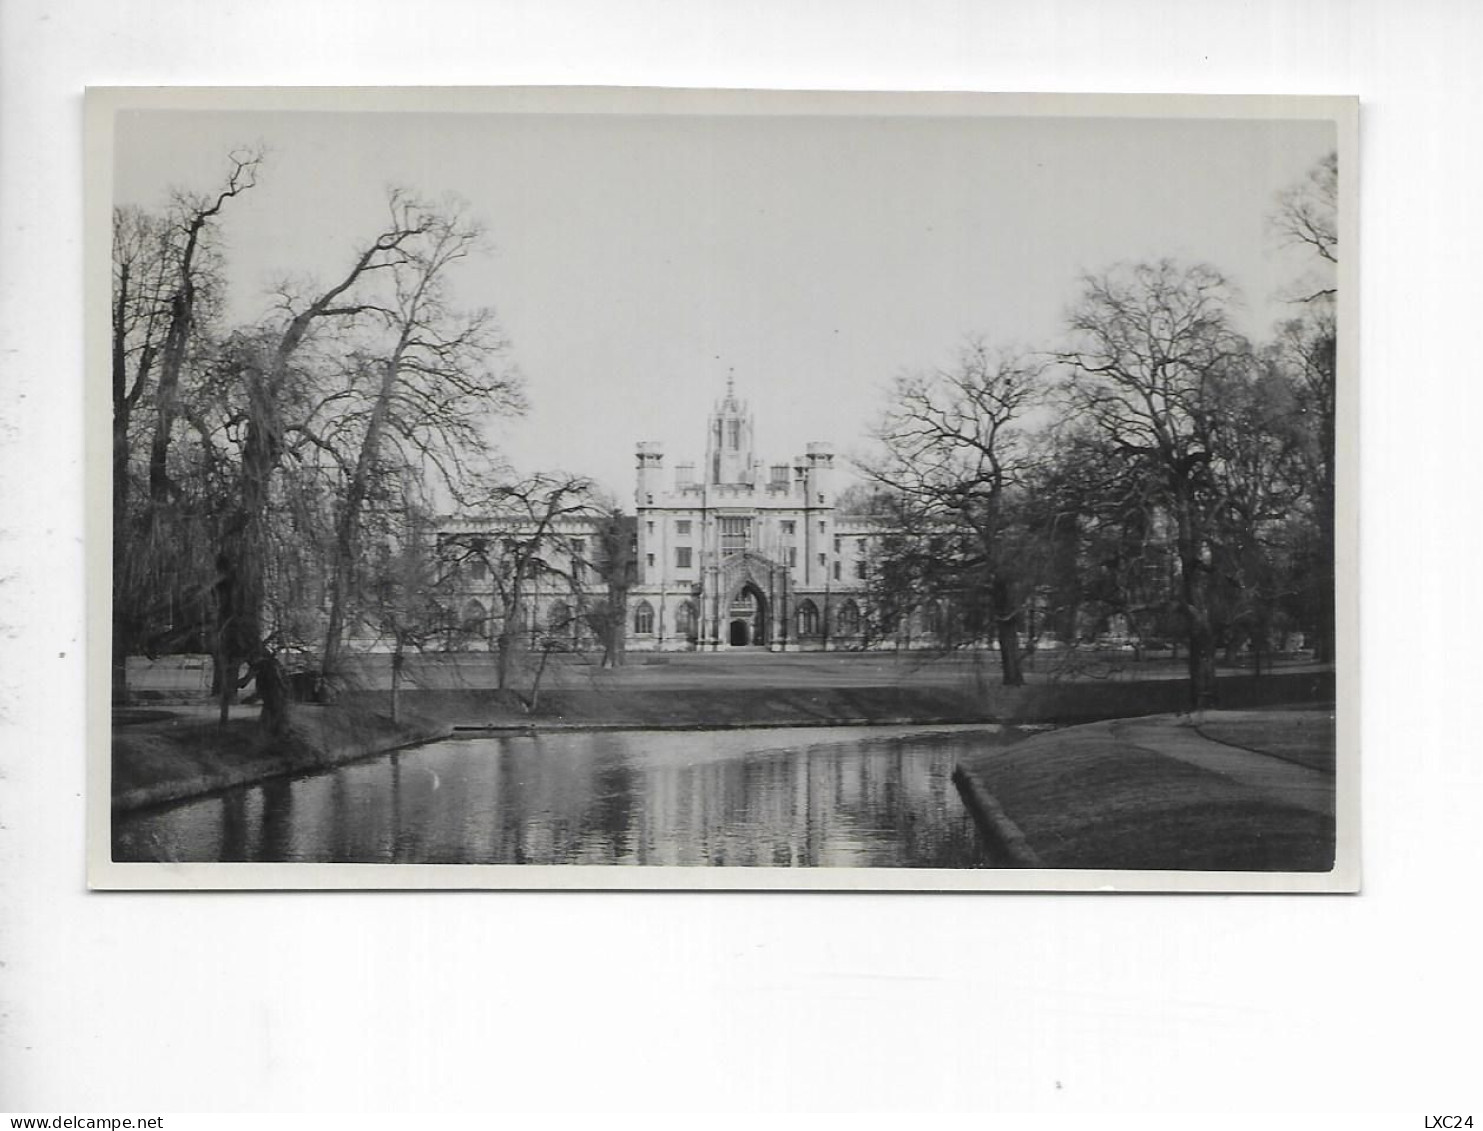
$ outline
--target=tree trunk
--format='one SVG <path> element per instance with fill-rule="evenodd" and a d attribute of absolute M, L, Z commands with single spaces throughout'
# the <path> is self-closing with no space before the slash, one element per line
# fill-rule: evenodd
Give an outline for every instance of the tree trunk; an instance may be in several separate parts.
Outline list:
<path fill-rule="evenodd" d="M 253 421 L 244 445 L 240 509 L 229 524 L 217 560 L 217 632 L 225 672 L 235 674 L 243 664 L 257 665 L 269 650 L 263 638 L 261 618 L 265 600 L 264 556 L 266 552 L 265 525 L 268 500 L 268 482 L 277 463 L 277 444 L 266 425 Z M 262 723 L 268 730 L 278 731 L 285 723 L 283 703 L 262 698 Z M 235 680 L 224 680 L 223 710 L 225 714 L 225 697 Z"/>
<path fill-rule="evenodd" d="M 391 669 L 391 718 L 394 723 L 399 721 L 399 695 L 404 656 L 400 648 L 392 654 Z"/>
<path fill-rule="evenodd" d="M 538 710 L 540 687 L 547 665 L 551 651 L 550 647 L 543 647 L 539 664 L 533 680 L 531 692 L 527 705 L 527 713 L 533 714 Z"/>
<path fill-rule="evenodd" d="M 1192 706 L 1198 709 L 1213 707 L 1216 703 L 1216 686 L 1213 642 L 1207 633 L 1202 640 L 1197 629 L 1191 628 L 1188 662 Z"/>
<path fill-rule="evenodd" d="M 997 637 L 1001 658 L 1003 686 L 1023 686 L 1024 680 L 1021 652 L 1018 639 L 1018 635 L 1014 622 L 1015 618 L 1000 618 L 997 627 Z"/>
<path fill-rule="evenodd" d="M 610 615 L 610 627 L 608 632 L 606 666 L 616 669 L 624 665 L 628 616 L 628 591 L 626 585 L 610 587 L 609 593 Z"/>
<path fill-rule="evenodd" d="M 1184 599 L 1183 605 L 1187 628 L 1188 655 L 1187 660 L 1192 705 L 1199 710 L 1216 704 L 1215 641 L 1207 610 L 1201 598 L 1198 574 L 1204 567 L 1201 561 L 1189 562 L 1181 559 L 1181 581 Z"/>
<path fill-rule="evenodd" d="M 1208 588 L 1209 571 L 1201 553 L 1201 538 L 1198 533 L 1190 484 L 1185 480 L 1175 485 L 1174 505 L 1177 528 L 1176 545 L 1179 562 L 1182 612 L 1185 620 L 1188 646 L 1187 668 L 1190 684 L 1191 703 L 1196 710 L 1214 706 L 1216 698 L 1215 661 L 1216 642 L 1211 621 Z"/>
<path fill-rule="evenodd" d="M 224 655 L 219 654 L 216 663 L 216 677 L 219 682 L 218 691 L 219 711 L 218 724 L 223 727 L 228 723 L 230 706 L 236 701 L 237 679 L 237 670 L 234 665 L 229 668 L 229 662 Z"/>
<path fill-rule="evenodd" d="M 497 650 L 496 659 L 496 675 L 497 689 L 502 690 L 507 688 L 508 682 L 510 661 L 513 650 L 513 635 L 509 628 L 508 616 L 497 638 L 496 645 Z"/>
<path fill-rule="evenodd" d="M 330 588 L 330 607 L 327 620 L 326 634 L 321 657 L 321 669 L 325 679 L 330 680 L 339 675 L 340 644 L 343 632 L 345 593 L 350 585 L 350 556 L 337 537 L 336 560 L 331 571 Z"/>
<path fill-rule="evenodd" d="M 157 507 L 163 505 L 168 499 L 170 485 L 167 461 L 175 418 L 179 383 L 192 324 L 194 308 L 194 285 L 189 257 L 194 245 L 194 234 L 182 270 L 182 286 L 171 301 L 171 318 L 162 353 L 156 397 L 156 421 L 150 449 L 149 472 L 149 494 L 151 502 Z"/>
<path fill-rule="evenodd" d="M 354 584 L 354 572 L 359 553 L 361 511 L 368 493 L 371 469 L 379 456 L 380 442 L 390 411 L 390 403 L 400 369 L 400 359 L 406 338 L 405 332 L 392 357 L 383 362 L 382 381 L 351 479 L 347 486 L 336 528 L 335 561 L 332 576 L 330 597 L 331 601 L 322 660 L 322 667 L 327 677 L 337 674 L 346 610 Z"/>
<path fill-rule="evenodd" d="M 1003 686 L 1023 686 L 1024 680 L 1018 630 L 1019 624 L 1019 613 L 1012 610 L 1008 583 L 1001 579 L 996 579 L 993 584 L 996 636 L 1001 658 Z"/>
<path fill-rule="evenodd" d="M 288 718 L 288 686 L 281 664 L 271 653 L 265 653 L 254 666 L 254 672 L 258 694 L 262 703 L 262 710 L 259 720 L 259 727 L 275 737 L 283 737 L 287 730 Z"/>

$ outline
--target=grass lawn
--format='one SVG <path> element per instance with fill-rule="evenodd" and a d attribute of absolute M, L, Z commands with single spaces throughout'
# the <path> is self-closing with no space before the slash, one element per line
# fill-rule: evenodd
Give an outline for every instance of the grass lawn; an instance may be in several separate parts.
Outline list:
<path fill-rule="evenodd" d="M 311 769 L 429 737 L 440 729 L 423 719 L 398 723 L 371 714 L 334 707 L 295 707 L 286 738 L 273 739 L 262 730 L 254 717 L 233 717 L 222 727 L 214 719 L 198 713 L 124 712 L 113 730 L 110 790 L 116 803 L 142 804 L 195 794 L 280 774 Z"/>
<path fill-rule="evenodd" d="M 1200 734 L 1212 740 L 1248 749 L 1262 751 L 1329 774 L 1334 774 L 1337 741 L 1334 714 L 1309 711 L 1272 711 L 1268 712 L 1228 712 L 1200 723 L 1197 729 Z"/>
<path fill-rule="evenodd" d="M 1103 727 L 1048 734 L 974 759 L 970 769 L 1022 831 L 1046 866 L 1062 868 L 1325 871 L 1334 865 L 1333 819 L 1282 803 L 1225 777 L 1116 740 Z"/>

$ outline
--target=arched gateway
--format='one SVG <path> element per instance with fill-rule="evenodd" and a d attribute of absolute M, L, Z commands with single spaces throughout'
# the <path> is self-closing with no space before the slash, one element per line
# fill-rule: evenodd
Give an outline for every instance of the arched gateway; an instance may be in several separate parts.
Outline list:
<path fill-rule="evenodd" d="M 733 647 L 764 646 L 768 645 L 768 613 L 766 597 L 754 582 L 748 580 L 733 594 L 726 611 L 728 644 Z"/>

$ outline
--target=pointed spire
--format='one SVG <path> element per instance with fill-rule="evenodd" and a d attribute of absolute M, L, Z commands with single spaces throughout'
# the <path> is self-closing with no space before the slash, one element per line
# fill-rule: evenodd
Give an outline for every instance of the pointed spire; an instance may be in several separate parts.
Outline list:
<path fill-rule="evenodd" d="M 727 388 L 727 399 L 734 399 L 734 386 L 735 378 L 734 367 L 728 367 Z"/>

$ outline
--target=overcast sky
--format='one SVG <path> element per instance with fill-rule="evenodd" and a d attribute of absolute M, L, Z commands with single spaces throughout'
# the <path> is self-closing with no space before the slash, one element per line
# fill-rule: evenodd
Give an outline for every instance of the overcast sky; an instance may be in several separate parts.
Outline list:
<path fill-rule="evenodd" d="M 459 194 L 490 232 L 492 254 L 461 269 L 456 288 L 463 303 L 495 308 L 527 385 L 531 412 L 499 429 L 500 444 L 521 470 L 560 468 L 590 475 L 631 504 L 635 442 L 661 440 L 669 465 L 703 456 L 705 419 L 730 370 L 755 411 L 759 454 L 785 460 L 811 440 L 830 440 L 843 455 L 859 450 L 894 375 L 948 363 L 967 334 L 1033 349 L 1054 344 L 1080 275 L 1121 261 L 1167 256 L 1213 264 L 1244 294 L 1243 328 L 1260 336 L 1284 313 L 1280 295 L 1308 266 L 1302 253 L 1277 246 L 1267 224 L 1276 192 L 1300 179 L 1335 142 L 1328 122 L 1002 118 L 622 117 L 618 116 L 150 111 L 119 115 L 114 195 L 118 202 L 159 208 L 173 186 L 204 190 L 219 183 L 232 147 L 262 142 L 269 151 L 257 188 L 230 204 L 222 220 L 233 318 L 256 319 L 267 307 L 265 289 L 284 274 L 332 279 L 383 221 L 386 187 L 407 186 L 428 197 Z"/>

